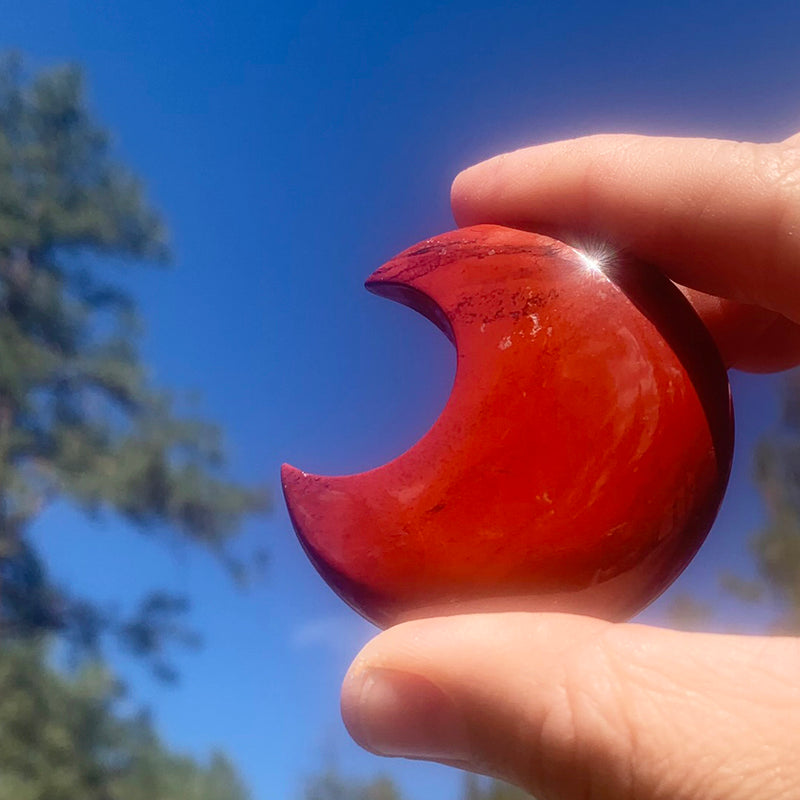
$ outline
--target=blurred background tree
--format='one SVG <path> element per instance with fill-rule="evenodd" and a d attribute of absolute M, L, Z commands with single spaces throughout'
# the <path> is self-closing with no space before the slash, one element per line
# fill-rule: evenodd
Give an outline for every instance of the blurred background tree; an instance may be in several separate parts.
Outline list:
<path fill-rule="evenodd" d="M 465 773 L 460 800 L 536 800 L 519 788 L 510 784 L 496 780 L 485 779 L 470 773 Z"/>
<path fill-rule="evenodd" d="M 231 765 L 222 754 L 214 754 L 206 765 L 170 752 L 158 738 L 145 714 L 126 718 L 119 714 L 120 689 L 110 672 L 102 664 L 86 662 L 74 675 L 63 675 L 48 666 L 44 644 L 27 642 L 0 649 L 0 800 L 210 800 L 245 800 L 249 797 Z"/>
<path fill-rule="evenodd" d="M 727 577 L 727 588 L 745 601 L 756 602 L 765 597 L 775 600 L 781 610 L 770 632 L 784 634 L 800 634 L 800 372 L 796 370 L 787 375 L 782 387 L 780 419 L 778 425 L 761 440 L 755 454 L 754 477 L 763 499 L 766 512 L 766 523 L 751 539 L 751 548 L 758 574 L 756 582 Z"/>
<path fill-rule="evenodd" d="M 312 776 L 306 783 L 305 788 L 301 796 L 302 800 L 405 800 L 399 788 L 389 775 L 381 774 L 366 780 L 359 780 L 343 774 L 334 762 Z M 499 781 L 464 772 L 460 793 L 452 800 L 535 800 L 532 796 L 512 785 Z"/>
<path fill-rule="evenodd" d="M 398 788 L 392 779 L 384 774 L 367 780 L 359 780 L 342 774 L 335 764 L 331 763 L 325 768 L 313 775 L 307 781 L 302 796 L 302 800 L 404 800 Z"/>
<path fill-rule="evenodd" d="M 800 635 L 800 369 L 786 372 L 781 384 L 778 423 L 762 436 L 754 452 L 753 478 L 761 496 L 765 514 L 764 523 L 751 535 L 749 544 L 756 577 L 747 577 L 727 571 L 719 576 L 720 586 L 724 593 L 746 603 L 767 604 L 776 610 L 774 619 L 765 632 L 786 635 Z M 670 605 L 668 617 L 671 624 L 684 630 L 708 630 L 714 627 L 714 606 L 684 593 L 676 596 Z"/>
<path fill-rule="evenodd" d="M 264 494 L 222 478 L 223 458 L 219 429 L 203 420 L 179 414 L 169 393 L 151 385 L 137 349 L 138 322 L 134 300 L 108 277 L 114 270 L 167 262 L 167 234 L 160 217 L 147 203 L 139 181 L 112 156 L 109 136 L 93 119 L 85 101 L 82 75 L 77 67 L 62 67 L 27 79 L 20 58 L 7 55 L 0 64 L 0 632 L 5 640 L 54 633 L 85 651 L 96 647 L 103 633 L 114 633 L 129 649 L 151 658 L 155 669 L 166 678 L 171 674 L 162 654 L 166 636 L 192 637 L 176 622 L 186 603 L 163 592 L 143 599 L 137 615 L 121 620 L 54 585 L 27 534 L 34 517 L 60 496 L 93 515 L 114 511 L 138 526 L 162 534 L 169 531 L 215 552 L 237 575 L 243 566 L 231 559 L 226 546 L 245 514 L 264 509 Z"/>
<path fill-rule="evenodd" d="M 169 393 L 151 384 L 136 347 L 140 329 L 133 300 L 109 276 L 142 264 L 166 264 L 169 255 L 164 224 L 146 201 L 139 181 L 112 156 L 109 135 L 94 121 L 86 103 L 80 69 L 66 66 L 27 78 L 20 58 L 8 55 L 0 61 L 0 638 L 0 800 L 244 800 L 248 796 L 230 763 L 218 753 L 206 766 L 168 751 L 145 717 L 121 713 L 121 688 L 99 658 L 102 640 L 111 634 L 129 651 L 146 658 L 159 677 L 175 677 L 164 651 L 170 641 L 195 642 L 195 635 L 182 624 L 186 600 L 161 591 L 143 598 L 132 617 L 117 616 L 53 583 L 29 535 L 31 523 L 48 504 L 64 498 L 94 517 L 110 511 L 157 535 L 171 534 L 212 551 L 240 578 L 245 567 L 230 556 L 228 544 L 245 515 L 265 509 L 264 493 L 224 479 L 220 430 L 206 421 L 179 413 Z M 56 643 L 76 658 L 71 673 L 57 670 L 51 654 Z"/>

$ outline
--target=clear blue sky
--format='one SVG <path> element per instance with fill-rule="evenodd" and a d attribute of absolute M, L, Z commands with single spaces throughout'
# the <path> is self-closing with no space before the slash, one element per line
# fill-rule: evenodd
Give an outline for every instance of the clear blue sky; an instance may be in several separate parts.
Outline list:
<path fill-rule="evenodd" d="M 3 43 L 27 53 L 34 68 L 73 59 L 86 67 L 93 108 L 116 134 L 119 154 L 145 178 L 151 198 L 164 212 L 173 233 L 177 262 L 172 272 L 142 272 L 133 284 L 149 326 L 144 347 L 158 380 L 202 393 L 204 410 L 226 427 L 235 475 L 277 488 L 278 466 L 285 459 L 313 472 L 344 472 L 370 467 L 400 453 L 426 430 L 446 400 L 455 363 L 449 345 L 435 328 L 409 311 L 366 294 L 361 281 L 399 249 L 452 226 L 448 203 L 449 181 L 460 168 L 504 149 L 586 133 L 624 131 L 766 140 L 784 137 L 799 128 L 800 6 L 795 0 L 748 2 L 437 2 L 275 2 L 247 0 L 28 0 L 3 4 Z M 163 584 L 191 595 L 206 649 L 180 658 L 184 678 L 177 689 L 161 689 L 138 666 L 118 661 L 140 699 L 152 703 L 159 728 L 174 746 L 201 756 L 217 745 L 229 752 L 260 800 L 295 798 L 303 776 L 335 751 L 343 769 L 365 775 L 389 767 L 414 800 L 448 797 L 457 779 L 445 768 L 382 762 L 349 744 L 338 716 L 338 687 L 343 671 L 371 630 L 342 605 L 307 565 L 279 502 L 270 518 L 248 525 L 241 547 L 266 544 L 272 556 L 267 578 L 254 591 L 240 595 L 210 559 L 143 538 L 117 524 L 91 525 L 61 506 L 46 513 L 36 528 L 55 575 L 98 599 L 123 601 Z M 735 377 L 739 443 L 734 479 L 722 516 L 708 543 L 677 587 L 711 598 L 718 569 L 747 564 L 744 538 L 758 522 L 760 509 L 748 481 L 750 446 L 774 417 L 776 379 Z M 665 600 L 644 616 L 659 620 Z"/>

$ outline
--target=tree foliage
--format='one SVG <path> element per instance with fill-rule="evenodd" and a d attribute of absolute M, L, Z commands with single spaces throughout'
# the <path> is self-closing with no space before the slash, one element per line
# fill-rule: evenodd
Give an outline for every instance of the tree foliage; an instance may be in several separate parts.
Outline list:
<path fill-rule="evenodd" d="M 342 774 L 334 763 L 312 776 L 307 782 L 301 800 L 406 800 L 395 783 L 388 775 L 378 775 L 368 780 L 359 780 Z M 517 787 L 501 781 L 480 777 L 471 773 L 464 772 L 458 800 L 536 800 Z"/>
<path fill-rule="evenodd" d="M 800 369 L 786 374 L 781 386 L 779 419 L 775 426 L 764 433 L 754 452 L 753 477 L 764 504 L 765 522 L 750 537 L 749 547 L 755 569 L 755 578 L 724 571 L 719 577 L 720 588 L 728 595 L 742 602 L 753 604 L 768 603 L 778 611 L 769 633 L 800 635 Z M 676 627 L 692 630 L 707 629 L 713 618 L 714 608 L 687 595 L 680 595 L 675 598 L 669 611 L 670 622 Z"/>
<path fill-rule="evenodd" d="M 774 627 L 774 632 L 800 634 L 800 371 L 794 371 L 787 376 L 783 386 L 779 425 L 761 440 L 755 454 L 754 477 L 765 504 L 767 515 L 765 524 L 752 539 L 751 546 L 759 577 L 757 583 L 747 582 L 739 592 L 743 598 L 756 601 L 765 595 L 773 596 L 782 609 Z"/>
<path fill-rule="evenodd" d="M 517 787 L 502 781 L 485 779 L 471 773 L 465 773 L 462 787 L 461 800 L 535 800 L 528 793 Z"/>
<path fill-rule="evenodd" d="M 207 547 L 233 567 L 226 545 L 245 514 L 264 508 L 264 495 L 223 478 L 224 457 L 219 429 L 204 420 L 179 413 L 172 395 L 151 383 L 137 348 L 139 326 L 134 300 L 113 279 L 114 271 L 167 263 L 167 231 L 134 175 L 115 159 L 108 134 L 96 123 L 86 103 L 81 71 L 73 66 L 54 69 L 28 78 L 18 57 L 7 57 L 0 64 L 0 634 L 23 637 L 56 630 L 82 646 L 95 645 L 101 633 L 112 630 L 135 651 L 156 652 L 183 603 L 164 594 L 143 599 L 139 614 L 128 620 L 115 619 L 54 585 L 28 535 L 32 521 L 49 504 L 62 497 L 90 514 L 116 513 L 141 528 L 163 535 L 167 530 Z M 166 674 L 168 667 L 161 659 L 158 666 Z"/>
<path fill-rule="evenodd" d="M 145 715 L 125 718 L 119 711 L 120 690 L 109 672 L 99 663 L 85 663 L 73 677 L 48 667 L 47 650 L 42 642 L 20 644 L 0 650 L 0 800 L 248 800 L 248 795 L 230 762 L 222 755 L 214 754 L 206 765 L 169 751 L 157 737 Z"/>
<path fill-rule="evenodd" d="M 359 780 L 343 775 L 334 764 L 308 779 L 302 796 L 303 800 L 403 800 L 398 788 L 392 779 L 382 774 L 369 780 Z"/>

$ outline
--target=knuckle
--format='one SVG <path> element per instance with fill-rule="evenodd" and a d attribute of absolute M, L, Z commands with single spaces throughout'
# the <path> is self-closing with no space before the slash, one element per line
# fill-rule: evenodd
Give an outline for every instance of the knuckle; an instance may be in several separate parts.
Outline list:
<path fill-rule="evenodd" d="M 693 777 L 683 760 L 677 756 L 682 750 L 679 732 L 673 729 L 675 720 L 670 717 L 670 711 L 684 702 L 687 686 L 656 659 L 652 659 L 648 648 L 641 649 L 633 644 L 624 629 L 613 626 L 606 630 L 572 662 L 565 674 L 565 719 L 569 720 L 576 774 L 587 764 L 592 768 L 581 772 L 591 788 L 586 796 L 611 797 L 604 790 L 613 785 L 615 798 L 627 800 L 649 794 L 654 786 L 692 785 Z"/>
<path fill-rule="evenodd" d="M 545 787 L 553 797 L 613 797 L 618 800 L 646 797 L 703 798 L 796 797 L 797 770 L 782 774 L 788 754 L 797 752 L 800 741 L 796 723 L 800 700 L 796 684 L 800 644 L 769 641 L 762 650 L 750 640 L 726 642 L 727 660 L 708 660 L 708 649 L 688 646 L 676 653 L 674 637 L 631 635 L 629 626 L 609 626 L 563 651 L 557 667 L 548 679 L 547 703 L 528 772 L 540 779 L 530 784 L 535 788 Z M 752 682 L 742 685 L 741 671 L 760 678 L 761 688 L 753 695 Z M 793 779 L 795 792 L 786 789 Z"/>
<path fill-rule="evenodd" d="M 800 142 L 796 145 L 749 145 L 752 172 L 768 199 L 772 200 L 781 216 L 792 212 L 797 213 L 800 202 Z"/>
<path fill-rule="evenodd" d="M 776 154 L 767 159 L 768 174 L 777 190 L 783 192 L 788 192 L 794 200 L 797 200 L 800 189 L 800 141 L 795 145 L 781 146 L 776 149 Z"/>
<path fill-rule="evenodd" d="M 771 204 L 779 232 L 790 230 L 800 222 L 800 142 L 796 145 L 749 145 L 751 171 L 764 194 L 766 201 Z"/>
<path fill-rule="evenodd" d="M 758 244 L 758 251 L 754 258 L 754 263 L 759 265 L 766 298 L 780 296 L 780 287 L 796 281 L 795 277 L 800 250 L 800 142 L 790 143 L 763 145 L 743 143 L 738 145 L 742 167 L 753 182 L 754 196 L 761 206 L 756 215 L 758 222 L 755 240 Z"/>
<path fill-rule="evenodd" d="M 793 145 L 778 147 L 775 153 L 766 159 L 765 170 L 772 186 L 774 207 L 773 252 L 773 261 L 776 271 L 776 279 L 782 282 L 789 276 L 795 276 L 800 255 L 800 143 Z"/>
<path fill-rule="evenodd" d="M 558 692 L 552 696 L 540 730 L 539 752 L 547 755 L 540 767 L 545 767 L 549 784 L 567 789 L 564 796 L 606 797 L 608 788 L 614 786 L 614 796 L 622 800 L 633 796 L 637 742 L 637 723 L 628 702 L 629 679 L 608 634 L 600 634 L 595 638 L 581 643 L 565 656 L 558 681 Z"/>

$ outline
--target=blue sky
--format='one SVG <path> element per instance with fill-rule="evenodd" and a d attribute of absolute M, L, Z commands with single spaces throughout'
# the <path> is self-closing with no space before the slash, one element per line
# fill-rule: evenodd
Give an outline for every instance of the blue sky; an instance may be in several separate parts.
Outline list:
<path fill-rule="evenodd" d="M 794 0 L 751 3 L 532 2 L 274 3 L 248 0 L 28 0 L 3 7 L 3 44 L 23 51 L 34 68 L 73 59 L 87 69 L 92 107 L 116 135 L 118 153 L 145 179 L 149 195 L 169 221 L 176 253 L 175 269 L 122 276 L 139 297 L 148 325 L 143 347 L 158 381 L 200 392 L 203 410 L 226 428 L 234 475 L 277 488 L 278 467 L 285 459 L 312 472 L 349 472 L 373 466 L 398 454 L 424 433 L 446 401 L 455 365 L 449 344 L 434 327 L 413 313 L 365 293 L 361 282 L 377 265 L 417 240 L 452 227 L 448 201 L 449 183 L 458 170 L 483 157 L 521 145 L 590 133 L 619 131 L 766 140 L 786 137 L 800 126 L 797 86 L 800 7 Z M 447 768 L 379 761 L 351 745 L 338 718 L 338 684 L 349 660 L 372 632 L 324 586 L 304 559 L 279 501 L 269 518 L 248 524 L 240 547 L 267 546 L 272 560 L 264 582 L 242 595 L 208 557 L 145 538 L 113 521 L 95 526 L 61 505 L 46 512 L 36 528 L 55 575 L 100 600 L 122 602 L 163 584 L 193 597 L 193 621 L 205 636 L 205 650 L 179 657 L 184 679 L 176 689 L 159 688 L 136 664 L 117 661 L 139 698 L 152 704 L 160 729 L 175 746 L 201 756 L 217 745 L 228 751 L 260 800 L 295 798 L 304 775 L 335 753 L 343 769 L 365 775 L 390 768 L 414 800 L 449 796 L 457 780 Z M 715 531 L 676 589 L 711 598 L 720 567 L 748 567 L 744 538 L 759 523 L 760 507 L 749 483 L 750 446 L 775 417 L 775 379 L 734 376 L 739 444 L 732 487 Z M 643 616 L 658 622 L 669 596 Z"/>

